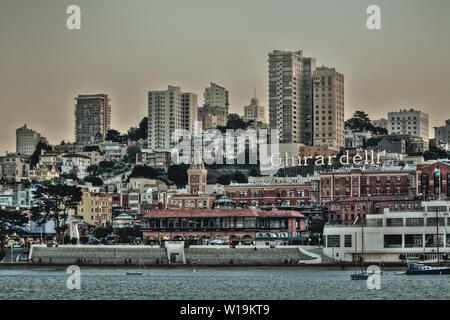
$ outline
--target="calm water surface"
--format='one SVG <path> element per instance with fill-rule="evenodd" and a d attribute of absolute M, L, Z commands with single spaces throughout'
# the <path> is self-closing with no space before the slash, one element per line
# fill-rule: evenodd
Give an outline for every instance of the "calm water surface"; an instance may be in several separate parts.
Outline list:
<path fill-rule="evenodd" d="M 450 275 L 412 276 L 400 275 L 401 271 L 385 271 L 381 276 L 381 290 L 368 290 L 365 281 L 350 281 L 351 270 L 340 271 L 330 270 L 291 270 L 232 269 L 228 270 L 210 269 L 145 269 L 140 276 L 125 275 L 128 270 L 106 269 L 81 269 L 81 290 L 70 290 L 65 286 L 69 275 L 63 270 L 23 269 L 0 269 L 0 300 L 15 299 L 160 299 L 260 299 L 274 300 L 283 299 L 424 299 L 450 299 Z"/>

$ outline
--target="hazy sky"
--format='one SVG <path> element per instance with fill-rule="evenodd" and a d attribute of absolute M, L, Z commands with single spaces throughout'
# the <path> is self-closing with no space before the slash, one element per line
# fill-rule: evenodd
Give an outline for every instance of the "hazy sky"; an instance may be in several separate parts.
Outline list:
<path fill-rule="evenodd" d="M 74 97 L 85 92 L 110 94 L 112 107 L 112 127 L 124 132 L 147 114 L 147 91 L 164 89 L 171 84 L 199 95 L 199 104 L 203 103 L 203 90 L 212 80 L 230 91 L 230 111 L 242 114 L 256 87 L 260 102 L 268 107 L 268 53 L 274 49 L 299 50 L 317 59 L 317 64 L 334 67 L 345 76 L 345 109 L 347 118 L 357 109 L 366 111 L 371 118 L 386 117 L 388 111 L 411 106 L 430 113 L 430 127 L 440 125 L 450 116 L 449 100 L 450 84 L 450 18 L 450 0 L 369 0 L 176 0 L 0 0 L 0 153 L 15 151 L 15 129 L 25 124 L 43 134 L 52 143 L 74 140 Z M 381 7 L 382 30 L 371 31 L 366 28 L 366 7 L 374 3 Z M 72 4 L 81 6 L 81 30 L 67 30 L 66 25 L 66 7 Z"/>

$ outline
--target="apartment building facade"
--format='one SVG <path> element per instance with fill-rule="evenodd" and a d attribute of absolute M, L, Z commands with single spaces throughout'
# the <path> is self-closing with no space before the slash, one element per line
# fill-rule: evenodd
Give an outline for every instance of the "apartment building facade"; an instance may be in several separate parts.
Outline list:
<path fill-rule="evenodd" d="M 37 132 L 31 129 L 27 128 L 26 123 L 23 127 L 16 129 L 16 153 L 27 156 L 31 156 L 34 152 L 38 143 L 41 139 L 41 135 Z"/>
<path fill-rule="evenodd" d="M 85 146 L 91 144 L 102 141 L 106 135 L 107 131 L 110 129 L 111 121 L 111 109 L 110 100 L 107 94 L 94 94 L 92 95 L 79 95 L 75 100 L 75 137 L 77 145 Z"/>
<path fill-rule="evenodd" d="M 177 143 L 171 139 L 173 133 L 177 130 L 183 129 L 192 132 L 193 126 L 196 119 L 195 114 L 198 103 L 195 94 L 187 93 L 183 93 L 179 87 L 175 86 L 168 86 L 168 90 L 154 91 L 148 92 L 148 148 L 153 151 L 170 151 Z"/>
<path fill-rule="evenodd" d="M 269 54 L 269 118 L 270 128 L 279 130 L 280 143 L 303 143 L 307 145 L 312 145 L 313 141 L 313 117 L 312 74 L 316 68 L 316 61 L 314 58 L 304 57 L 302 51 L 292 52 L 275 50 Z"/>
<path fill-rule="evenodd" d="M 388 112 L 388 125 L 387 129 L 389 134 L 412 135 L 420 137 L 424 140 L 429 140 L 429 117 L 426 113 L 412 109 L 403 109 L 397 112 Z"/>
<path fill-rule="evenodd" d="M 314 100 L 314 123 L 313 127 L 314 137 L 314 145 L 317 146 L 325 145 L 332 149 L 339 150 L 345 146 L 344 105 L 344 76 L 333 68 L 323 67 L 317 67 L 313 74 Z"/>

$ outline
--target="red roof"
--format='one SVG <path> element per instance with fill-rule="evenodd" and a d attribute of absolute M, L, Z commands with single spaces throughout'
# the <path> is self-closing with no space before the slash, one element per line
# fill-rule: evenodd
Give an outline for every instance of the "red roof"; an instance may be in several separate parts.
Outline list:
<path fill-rule="evenodd" d="M 190 217 L 194 218 L 197 217 L 281 217 L 304 218 L 304 215 L 298 212 L 294 211 L 281 210 L 277 211 L 265 211 L 257 209 L 199 209 L 186 209 L 164 210 L 155 210 L 148 212 L 145 216 L 145 218 L 149 218 Z"/>

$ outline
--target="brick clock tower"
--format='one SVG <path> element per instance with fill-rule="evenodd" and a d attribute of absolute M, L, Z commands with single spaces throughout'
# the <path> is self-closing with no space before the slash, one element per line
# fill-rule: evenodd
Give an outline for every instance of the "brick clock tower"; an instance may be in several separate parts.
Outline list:
<path fill-rule="evenodd" d="M 192 164 L 190 168 L 187 170 L 188 178 L 188 193 L 193 194 L 197 194 L 200 192 L 206 193 L 207 177 L 207 171 L 205 167 L 203 162 L 200 164 Z"/>

